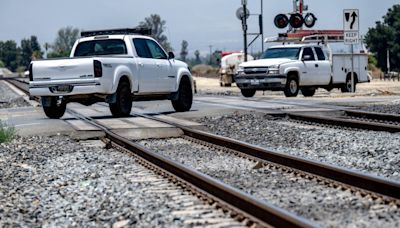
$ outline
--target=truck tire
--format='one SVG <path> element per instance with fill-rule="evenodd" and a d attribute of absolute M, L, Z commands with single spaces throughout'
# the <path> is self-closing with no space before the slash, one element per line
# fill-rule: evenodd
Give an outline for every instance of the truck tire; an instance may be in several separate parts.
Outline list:
<path fill-rule="evenodd" d="M 241 89 L 241 92 L 243 96 L 249 98 L 254 96 L 256 92 L 256 90 L 254 89 Z"/>
<path fill-rule="evenodd" d="M 220 83 L 221 87 L 231 87 L 233 82 L 233 75 L 223 74 L 220 77 Z"/>
<path fill-rule="evenodd" d="M 129 83 L 125 81 L 121 81 L 118 86 L 116 93 L 116 102 L 114 103 L 110 103 L 109 106 L 111 112 L 114 118 L 115 117 L 126 117 L 130 116 L 130 114 L 132 107 L 132 96 L 130 87 Z"/>
<path fill-rule="evenodd" d="M 66 110 L 66 104 L 65 102 L 61 102 L 61 104 L 58 104 L 56 96 L 51 98 L 50 106 L 44 107 L 46 106 L 43 106 L 43 110 L 44 110 L 46 116 L 51 119 L 60 119 L 64 114 Z"/>
<path fill-rule="evenodd" d="M 301 91 L 304 97 L 311 97 L 315 95 L 316 89 L 314 88 L 301 88 Z"/>
<path fill-rule="evenodd" d="M 341 92 L 344 93 L 348 93 L 352 92 L 351 83 L 352 85 L 351 80 L 351 76 L 347 76 L 346 81 L 346 82 L 341 88 Z M 353 77 L 355 77 L 354 80 L 355 80 L 354 85 L 354 92 L 356 91 L 356 87 L 357 81 L 356 75 Z"/>
<path fill-rule="evenodd" d="M 187 77 L 183 77 L 180 82 L 179 87 L 177 94 L 177 99 L 171 101 L 173 107 L 176 112 L 185 112 L 190 110 L 192 105 L 193 99 L 193 94 L 191 85 L 190 81 Z"/>
<path fill-rule="evenodd" d="M 299 89 L 299 82 L 297 77 L 293 75 L 289 75 L 287 79 L 287 82 L 284 91 L 285 96 L 288 97 L 296 97 L 298 95 Z"/>

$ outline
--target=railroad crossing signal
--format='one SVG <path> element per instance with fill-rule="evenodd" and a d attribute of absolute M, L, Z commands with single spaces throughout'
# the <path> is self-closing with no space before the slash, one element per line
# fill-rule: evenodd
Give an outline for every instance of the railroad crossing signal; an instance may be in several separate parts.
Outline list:
<path fill-rule="evenodd" d="M 344 39 L 344 43 L 347 44 L 354 44 L 359 43 L 359 10 L 357 9 L 345 9 L 343 15 L 343 21 Z"/>
<path fill-rule="evenodd" d="M 304 24 L 307 28 L 312 28 L 315 24 L 317 20 L 316 16 L 312 13 L 308 13 L 304 15 L 304 11 L 308 11 L 308 6 L 304 4 L 304 0 L 293 0 L 293 5 L 294 7 L 293 12 L 286 14 L 279 14 L 275 17 L 274 22 L 275 26 L 280 29 L 282 29 L 290 25 L 290 29 L 289 30 L 302 28 Z"/>

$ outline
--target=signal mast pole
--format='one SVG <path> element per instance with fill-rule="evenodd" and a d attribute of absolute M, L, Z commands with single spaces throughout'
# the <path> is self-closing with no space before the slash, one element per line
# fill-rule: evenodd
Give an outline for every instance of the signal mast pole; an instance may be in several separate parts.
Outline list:
<path fill-rule="evenodd" d="M 247 62 L 247 15 L 247 0 L 242 0 L 243 12 L 242 25 L 243 29 L 244 45 L 244 62 Z"/>

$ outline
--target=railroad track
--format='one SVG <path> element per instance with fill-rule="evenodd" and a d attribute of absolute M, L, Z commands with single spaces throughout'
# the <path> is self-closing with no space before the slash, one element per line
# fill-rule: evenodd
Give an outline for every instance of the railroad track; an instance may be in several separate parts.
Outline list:
<path fill-rule="evenodd" d="M 105 133 L 108 143 L 119 150 L 124 150 L 137 156 L 149 163 L 158 173 L 166 176 L 174 180 L 174 182 L 178 182 L 196 192 L 195 194 L 209 202 L 211 204 L 218 203 L 223 210 L 228 211 L 236 218 L 241 221 L 245 221 L 245 225 L 267 227 L 267 226 L 288 227 L 316 227 L 317 225 L 303 218 L 276 207 L 266 202 L 260 201 L 253 197 L 243 192 L 233 188 L 215 179 L 205 175 L 193 169 L 184 166 L 180 164 L 149 150 L 144 147 L 132 142 L 128 139 L 113 132 L 105 126 L 99 123 L 90 117 L 84 116 L 73 110 L 67 108 L 67 112 L 76 118 L 84 121 L 100 129 Z M 28 94 L 28 84 L 24 82 L 12 80 L 10 82 Z"/>
<path fill-rule="evenodd" d="M 391 121 L 385 118 L 395 117 L 400 118 L 400 116 L 396 115 L 392 115 L 376 113 L 365 112 L 361 112 L 350 110 L 344 110 L 345 116 L 339 117 L 323 116 L 321 115 L 307 114 L 287 113 L 286 116 L 291 119 L 299 121 L 303 121 L 309 123 L 315 123 L 332 126 L 339 127 L 352 128 L 368 130 L 375 131 L 384 131 L 394 133 L 400 132 L 400 122 L 395 121 Z M 369 118 L 369 116 L 374 116 L 380 118 Z"/>
<path fill-rule="evenodd" d="M 166 120 L 159 119 L 153 116 L 145 115 L 136 112 L 135 115 L 172 125 L 181 129 L 184 133 L 184 138 L 193 142 L 226 151 L 244 157 L 260 161 L 266 166 L 277 166 L 281 170 L 288 172 L 295 172 L 308 179 L 315 179 L 320 183 L 345 190 L 348 189 L 355 193 L 359 193 L 363 196 L 369 196 L 373 199 L 381 199 L 388 203 L 394 203 L 400 205 L 399 201 L 400 197 L 400 184 L 389 180 L 368 175 L 362 173 L 293 156 L 286 155 L 271 151 L 236 140 L 231 139 L 201 131 L 188 128 Z M 111 144 L 121 149 L 126 149 L 132 152 L 151 163 L 159 169 L 162 169 L 161 173 L 169 173 L 179 179 L 187 182 L 195 187 L 197 191 L 208 195 L 212 200 L 220 203 L 221 207 L 226 207 L 243 217 L 250 218 L 253 224 L 261 225 L 286 226 L 312 226 L 316 225 L 304 219 L 277 208 L 265 202 L 262 202 L 237 190 L 225 185 L 218 181 L 202 174 L 194 170 L 181 165 L 157 154 L 110 131 L 107 127 L 100 124 L 95 120 L 80 114 L 72 110 L 67 111 L 77 118 L 85 121 L 104 131 Z M 20 83 L 17 87 L 22 88 L 24 83 Z"/>
<path fill-rule="evenodd" d="M 280 110 L 265 108 L 260 108 L 243 105 L 234 105 L 220 104 L 220 105 L 228 107 L 259 111 L 267 111 L 270 115 L 278 117 L 286 117 L 293 120 L 309 123 L 315 123 L 329 126 L 361 129 L 375 131 L 385 131 L 393 133 L 400 132 L 400 115 L 371 112 L 367 112 L 356 110 L 352 110 L 348 108 L 338 106 L 326 105 L 320 105 L 298 104 L 291 102 L 269 101 L 270 103 L 286 105 L 294 105 L 312 108 L 330 109 L 341 114 L 337 116 L 324 116 L 320 114 L 301 113 L 289 112 L 291 108 L 287 108 Z M 209 101 L 200 101 L 200 103 L 204 103 L 218 105 L 220 103 Z M 250 100 L 253 102 L 260 102 L 256 100 Z"/>

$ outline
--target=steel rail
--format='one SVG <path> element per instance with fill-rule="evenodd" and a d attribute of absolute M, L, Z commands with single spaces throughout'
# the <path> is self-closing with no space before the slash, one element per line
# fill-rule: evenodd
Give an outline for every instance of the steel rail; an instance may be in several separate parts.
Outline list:
<path fill-rule="evenodd" d="M 225 137 L 216 135 L 202 131 L 193 129 L 174 123 L 170 121 L 139 113 L 134 113 L 135 115 L 161 122 L 180 128 L 184 133 L 185 135 L 237 151 L 260 159 L 278 164 L 319 176 L 361 189 L 396 199 L 400 199 L 400 183 L 392 181 L 382 178 L 366 174 L 360 172 L 336 166 L 310 160 L 294 156 L 271 151 L 261 147 L 256 146 L 243 142 Z M 315 119 L 321 120 L 321 123 L 328 123 L 324 120 L 329 119 L 329 123 L 336 125 L 337 118 L 317 117 Z M 287 114 L 293 117 L 309 121 L 310 117 L 306 115 L 294 114 Z M 349 127 L 349 122 L 358 126 L 361 124 L 366 124 L 365 122 L 350 120 L 346 120 L 347 124 L 344 126 Z M 384 124 L 374 124 L 374 126 L 379 125 L 387 126 Z"/>
<path fill-rule="evenodd" d="M 289 118 L 297 120 L 313 122 L 323 124 L 338 126 L 355 128 L 376 131 L 385 131 L 393 133 L 400 132 L 400 126 L 381 123 L 377 123 L 355 120 L 347 119 L 331 117 L 325 117 L 313 115 L 312 115 L 288 113 L 286 114 Z"/>
<path fill-rule="evenodd" d="M 198 130 L 192 129 L 170 121 L 139 113 L 134 113 L 135 115 L 161 122 L 180 128 L 187 136 L 227 148 L 267 161 L 319 176 L 361 189 L 399 200 L 400 198 L 400 183 L 379 177 L 344 168 L 298 157 L 292 155 L 284 154 L 268 150 L 264 148 L 240 141 Z"/>
<path fill-rule="evenodd" d="M 172 160 L 160 155 L 113 132 L 109 129 L 92 118 L 85 116 L 71 109 L 67 109 L 68 113 L 96 127 L 103 131 L 109 140 L 126 149 L 154 165 L 183 180 L 194 186 L 202 191 L 207 193 L 213 197 L 234 208 L 258 223 L 262 226 L 291 227 L 318 227 L 318 225 L 307 220 L 275 206 L 264 201 L 260 201 L 249 194 L 245 193 L 206 175 L 194 169 L 185 166 Z M 18 87 L 22 90 L 27 93 L 26 88 Z"/>
<path fill-rule="evenodd" d="M 232 206 L 264 226 L 270 225 L 280 227 L 316 227 L 317 225 L 303 218 L 286 211 L 266 202 L 257 200 L 256 198 L 234 188 L 204 174 L 194 169 L 185 166 L 170 159 L 160 155 L 115 133 L 92 118 L 84 116 L 75 111 L 68 109 L 67 112 L 76 117 L 102 130 L 108 139 L 122 147 L 127 149 L 149 162 L 196 187 L 229 205 Z"/>
<path fill-rule="evenodd" d="M 278 117 L 283 117 L 287 116 L 290 118 L 300 120 L 332 125 L 355 128 L 377 131 L 400 132 L 400 126 L 390 124 L 369 122 L 357 120 L 348 120 L 340 118 L 336 118 L 334 121 L 332 117 L 318 117 L 318 119 L 308 115 L 302 114 L 297 114 L 293 112 L 289 112 L 284 110 L 279 111 L 275 109 L 267 108 L 253 107 L 245 105 L 229 105 L 223 104 L 223 106 L 227 106 L 251 110 L 262 111 L 268 111 L 270 115 Z M 271 103 L 287 105 L 294 105 L 298 106 L 318 108 L 329 109 L 347 114 L 348 116 L 359 117 L 370 119 L 382 120 L 385 121 L 400 122 L 400 115 L 377 113 L 366 112 L 355 110 L 345 107 L 330 105 L 322 105 L 300 104 L 292 102 L 276 101 L 268 101 L 268 103 Z M 221 105 L 220 103 L 211 101 L 197 101 L 195 102 L 217 105 Z M 248 101 L 257 102 L 261 102 L 258 100 L 251 100 Z"/>
<path fill-rule="evenodd" d="M 345 114 L 349 116 L 358 117 L 376 120 L 389 121 L 396 122 L 400 122 L 400 115 L 384 113 L 370 112 L 354 110 L 344 110 Z"/>

